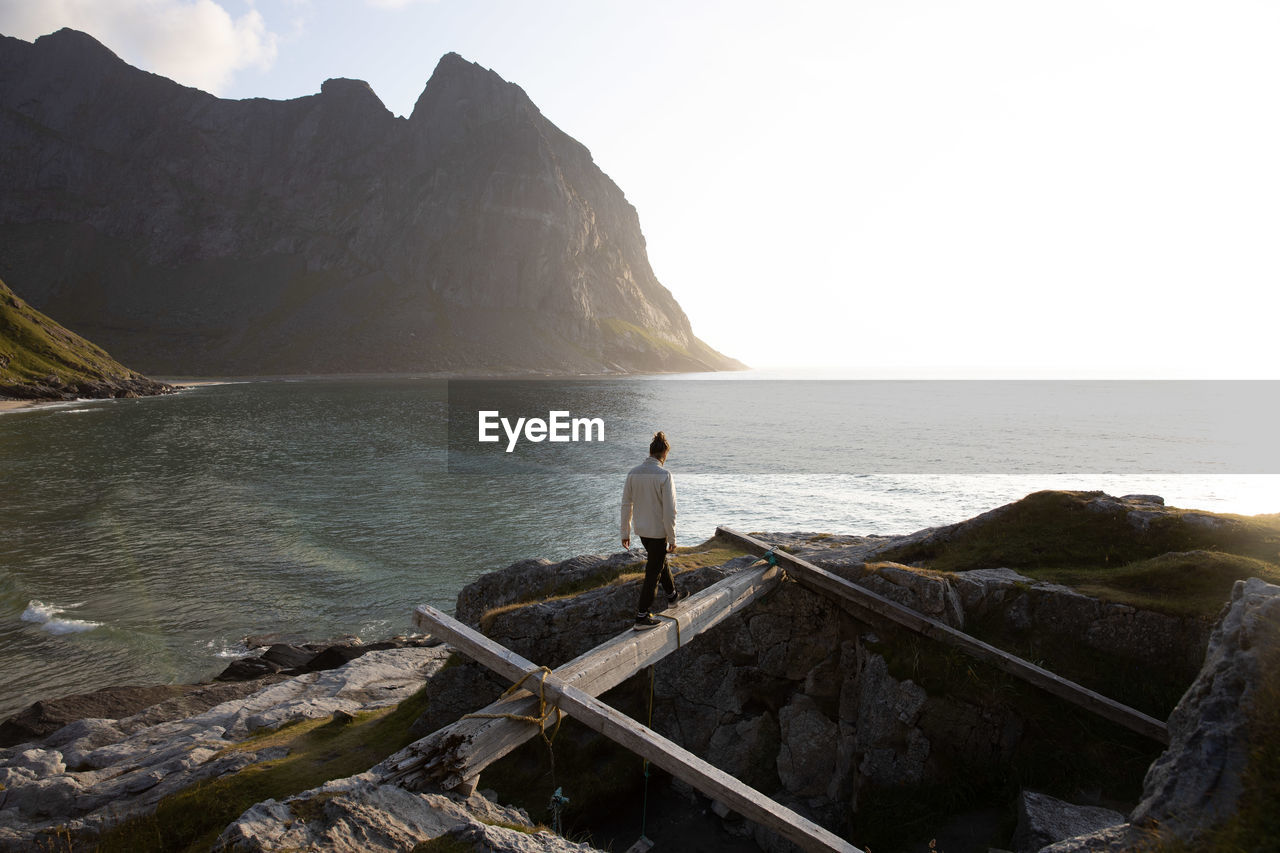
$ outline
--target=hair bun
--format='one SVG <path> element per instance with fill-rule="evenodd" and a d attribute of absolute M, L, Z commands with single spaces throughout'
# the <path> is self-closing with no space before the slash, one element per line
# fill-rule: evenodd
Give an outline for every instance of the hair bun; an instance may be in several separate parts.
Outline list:
<path fill-rule="evenodd" d="M 660 430 L 655 432 L 652 440 L 650 444 L 650 454 L 656 456 L 667 452 L 670 448 L 670 444 L 664 432 Z"/>

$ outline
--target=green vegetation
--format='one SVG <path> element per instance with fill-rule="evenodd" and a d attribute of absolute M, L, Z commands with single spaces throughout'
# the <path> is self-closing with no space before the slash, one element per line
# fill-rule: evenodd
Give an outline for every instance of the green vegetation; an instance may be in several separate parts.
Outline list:
<path fill-rule="evenodd" d="M 642 579 L 644 571 L 644 561 L 637 560 L 619 565 L 608 571 L 594 574 L 570 584 L 557 584 L 553 581 L 539 588 L 532 589 L 518 601 L 486 611 L 479 620 L 481 632 L 488 632 L 497 616 L 537 603 L 567 599 L 588 591 L 612 585 L 620 585 Z M 673 576 L 705 567 L 721 565 L 730 560 L 749 553 L 735 545 L 717 537 L 713 537 L 698 545 L 680 548 L 668 558 Z"/>
<path fill-rule="evenodd" d="M 417 843 L 409 853 L 473 853 L 474 845 L 458 840 L 446 835 L 442 835 L 424 842 Z"/>
<path fill-rule="evenodd" d="M 1192 551 L 1168 553 L 1103 572 L 1087 569 L 1034 569 L 1027 572 L 1032 577 L 1073 587 L 1083 593 L 1106 600 L 1173 615 L 1214 616 L 1228 599 L 1232 586 L 1237 579 L 1255 577 L 1280 585 L 1280 566 L 1250 557 L 1212 551 Z"/>
<path fill-rule="evenodd" d="M 185 851 L 208 850 L 219 833 L 249 807 L 270 797 L 279 800 L 329 781 L 365 771 L 415 739 L 408 729 L 427 706 L 426 687 L 393 708 L 359 714 L 354 721 L 345 723 L 322 720 L 304 721 L 259 734 L 229 748 L 227 752 L 258 750 L 274 746 L 286 746 L 289 751 L 286 757 L 250 766 L 237 773 L 195 785 L 163 799 L 154 814 L 129 820 L 108 830 L 99 839 L 97 849 L 101 853 L 144 851 Z M 323 801 L 308 803 L 313 818 L 323 806 Z"/>
<path fill-rule="evenodd" d="M 660 352 L 668 352 L 687 359 L 696 360 L 695 356 L 689 352 L 687 348 L 652 331 L 641 326 L 613 317 L 608 317 L 599 321 L 601 326 L 617 339 L 624 341 L 633 341 L 637 339 L 644 342 L 647 348 Z"/>
<path fill-rule="evenodd" d="M 1164 508 L 1141 530 L 1132 525 L 1125 511 L 1101 512 L 1087 506 L 1100 492 L 1042 491 L 1028 496 L 994 517 L 964 525 L 946 541 L 919 543 L 886 551 L 881 558 L 946 571 L 1007 566 L 1037 579 L 1063 583 L 1104 599 L 1176 614 L 1212 617 L 1228 599 L 1233 581 L 1255 575 L 1276 583 L 1280 578 L 1280 517 L 1275 515 L 1247 517 Z"/>
<path fill-rule="evenodd" d="M 101 348 L 75 334 L 29 306 L 0 281 L 0 386 L 36 383 L 44 384 L 47 377 L 54 376 L 61 382 L 71 384 L 84 381 L 101 381 L 116 378 L 137 378 L 137 374 L 115 361 Z"/>

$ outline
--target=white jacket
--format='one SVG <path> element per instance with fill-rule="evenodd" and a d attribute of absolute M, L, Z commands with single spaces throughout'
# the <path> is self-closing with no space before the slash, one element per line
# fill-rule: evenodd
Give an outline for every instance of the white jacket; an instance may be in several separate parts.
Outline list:
<path fill-rule="evenodd" d="M 634 528 L 637 536 L 647 538 L 665 538 L 669 545 L 675 543 L 676 498 L 673 477 L 654 456 L 650 456 L 628 473 L 622 496 L 621 511 L 621 539 L 630 539 L 634 512 Z"/>

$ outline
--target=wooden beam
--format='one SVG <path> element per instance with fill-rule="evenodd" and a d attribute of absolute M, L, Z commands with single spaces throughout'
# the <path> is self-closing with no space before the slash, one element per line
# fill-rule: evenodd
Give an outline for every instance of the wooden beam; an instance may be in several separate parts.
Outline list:
<path fill-rule="evenodd" d="M 885 618 L 932 639 L 957 647 L 974 657 L 1069 702 L 1163 744 L 1169 744 L 1168 724 L 979 640 L 822 569 L 799 557 L 782 551 L 774 551 L 777 562 L 800 584 L 819 593 L 836 596 L 869 614 Z M 717 527 L 717 533 L 759 555 L 774 549 L 767 543 L 725 527 Z"/>
<path fill-rule="evenodd" d="M 630 629 L 553 670 L 558 679 L 596 697 L 677 650 L 679 646 L 745 608 L 777 587 L 782 573 L 778 568 L 762 564 L 740 571 L 687 598 L 678 608 L 666 612 L 660 626 L 640 633 Z M 476 716 L 463 718 L 409 745 L 379 766 L 385 777 L 413 790 L 432 786 L 453 790 L 539 732 L 539 726 L 513 718 L 537 718 L 539 711 L 538 699 L 525 690 L 502 699 L 478 711 Z M 543 728 L 553 727 L 559 720 L 558 711 L 543 719 Z M 432 630 L 419 611 L 415 611 L 415 623 L 424 630 Z"/>
<path fill-rule="evenodd" d="M 423 628 L 444 639 L 459 650 L 513 682 L 521 681 L 543 694 L 575 719 L 641 756 L 751 820 L 787 838 L 807 851 L 840 851 L 844 853 L 864 853 L 858 848 L 831 832 L 770 799 L 630 718 L 449 616 L 426 605 L 420 605 L 417 610 Z"/>

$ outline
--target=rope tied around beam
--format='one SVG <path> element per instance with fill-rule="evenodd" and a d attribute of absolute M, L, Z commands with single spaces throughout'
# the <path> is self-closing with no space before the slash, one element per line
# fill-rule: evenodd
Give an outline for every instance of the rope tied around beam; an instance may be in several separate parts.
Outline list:
<path fill-rule="evenodd" d="M 538 716 L 509 713 L 493 713 L 475 712 L 464 715 L 461 719 L 505 719 L 517 722 L 527 722 L 538 726 L 539 733 L 548 750 L 552 784 L 555 785 L 555 761 L 553 742 L 559 731 L 565 715 L 555 703 L 548 704 L 545 693 L 545 680 L 548 675 L 555 675 L 548 666 L 542 666 L 535 670 L 529 671 L 503 692 L 500 699 L 509 698 L 522 689 L 526 680 L 535 675 L 540 679 L 537 695 L 538 703 Z M 546 719 L 554 712 L 557 720 L 549 736 L 546 732 Z"/>
<path fill-rule="evenodd" d="M 677 649 L 681 648 L 682 644 L 681 633 L 681 626 L 678 618 L 660 613 L 652 614 L 660 619 L 668 620 L 674 623 L 675 625 L 677 637 Z"/>
<path fill-rule="evenodd" d="M 539 706 L 537 715 L 523 715 L 511 713 L 491 713 L 475 712 L 466 714 L 460 719 L 506 719 L 518 722 L 526 722 L 538 725 L 549 747 L 558 731 L 564 715 L 555 703 L 548 704 L 545 693 L 545 680 L 548 675 L 555 675 L 549 667 L 543 666 L 538 669 L 529 671 L 501 694 L 500 699 L 509 698 L 522 689 L 525 682 L 535 675 L 539 677 L 539 685 L 537 695 Z M 546 733 L 545 722 L 553 711 L 556 715 L 556 723 L 549 738 Z"/>

